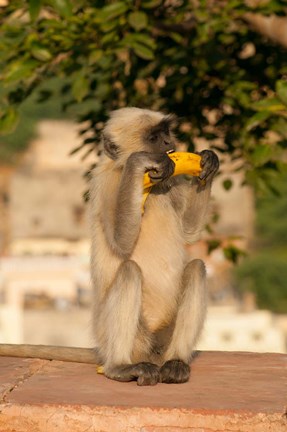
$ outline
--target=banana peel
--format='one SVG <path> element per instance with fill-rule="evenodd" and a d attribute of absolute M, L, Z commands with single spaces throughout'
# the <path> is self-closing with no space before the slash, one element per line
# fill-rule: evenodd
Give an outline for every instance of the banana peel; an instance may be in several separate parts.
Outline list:
<path fill-rule="evenodd" d="M 97 374 L 104 374 L 104 367 L 101 365 L 100 365 L 96 367 Z"/>
<path fill-rule="evenodd" d="M 201 159 L 201 156 L 197 154 L 188 152 L 175 152 L 168 154 L 169 158 L 175 163 L 175 169 L 173 175 L 174 176 L 180 175 L 184 174 L 192 176 L 198 176 L 201 171 L 201 167 L 200 163 Z M 144 175 L 143 186 L 142 215 L 144 212 L 144 206 L 150 192 L 152 188 L 156 183 L 152 182 L 148 172 Z"/>

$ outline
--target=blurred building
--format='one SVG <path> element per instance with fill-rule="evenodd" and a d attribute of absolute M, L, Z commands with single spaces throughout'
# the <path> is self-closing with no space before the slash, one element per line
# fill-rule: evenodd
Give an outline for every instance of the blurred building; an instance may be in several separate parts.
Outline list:
<path fill-rule="evenodd" d="M 0 305 L 0 343 L 23 343 L 24 338 L 23 323 L 23 309 L 17 306 L 15 306 L 6 302 L 2 302 Z"/>
<path fill-rule="evenodd" d="M 263 310 L 256 310 L 248 312 L 243 312 L 234 307 L 219 306 L 221 307 L 210 307 L 207 316 L 202 336 L 198 345 L 198 350 L 218 350 L 218 346 L 222 351 L 245 351 L 268 352 L 277 352 L 281 353 L 286 352 L 286 336 L 280 324 L 271 312 Z"/>
<path fill-rule="evenodd" d="M 32 144 L 12 177 L 10 187 L 10 251 L 11 255 L 34 254 L 63 254 L 88 253 L 86 211 L 83 196 L 86 186 L 83 176 L 88 164 L 81 163 L 78 157 L 69 157 L 69 153 L 80 144 L 80 139 L 77 133 L 77 126 L 73 123 L 54 120 L 40 122 L 38 131 L 39 137 Z"/>

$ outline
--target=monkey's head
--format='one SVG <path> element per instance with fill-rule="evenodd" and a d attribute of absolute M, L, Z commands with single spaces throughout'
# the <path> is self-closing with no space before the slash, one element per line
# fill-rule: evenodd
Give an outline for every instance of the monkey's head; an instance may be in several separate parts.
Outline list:
<path fill-rule="evenodd" d="M 105 154 L 119 164 L 123 164 L 130 154 L 134 152 L 144 151 L 154 153 L 164 153 L 174 151 L 176 146 L 175 138 L 172 132 L 172 128 L 175 122 L 175 117 L 171 115 L 164 115 L 164 113 L 132 107 L 130 108 L 123 108 L 112 112 L 110 118 L 106 124 L 103 133 L 103 143 Z"/>

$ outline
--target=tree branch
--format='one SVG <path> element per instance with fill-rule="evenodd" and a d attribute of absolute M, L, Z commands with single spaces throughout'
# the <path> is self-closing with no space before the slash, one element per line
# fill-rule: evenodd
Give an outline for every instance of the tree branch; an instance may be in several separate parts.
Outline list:
<path fill-rule="evenodd" d="M 243 20 L 255 31 L 268 38 L 274 42 L 286 48 L 287 48 L 287 17 L 280 17 L 275 15 L 269 16 L 265 16 L 254 13 L 247 13 L 243 16 Z M 193 17 L 182 23 L 174 24 L 166 24 L 158 22 L 157 25 L 158 29 L 170 32 L 175 32 L 181 34 L 190 34 L 197 24 L 196 20 Z"/>
<path fill-rule="evenodd" d="M 269 16 L 265 16 L 257 14 L 252 13 L 248 13 L 244 15 L 244 19 L 250 26 L 253 29 L 264 36 L 286 48 L 287 48 L 287 17 L 280 17 L 275 15 Z"/>

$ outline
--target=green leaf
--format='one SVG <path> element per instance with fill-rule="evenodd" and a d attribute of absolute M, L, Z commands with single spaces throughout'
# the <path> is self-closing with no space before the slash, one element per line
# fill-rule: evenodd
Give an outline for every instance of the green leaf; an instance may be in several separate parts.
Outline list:
<path fill-rule="evenodd" d="M 51 60 L 52 56 L 52 55 L 48 49 L 44 47 L 39 44 L 33 44 L 31 48 L 31 52 L 32 56 L 38 60 L 43 61 L 47 61 Z"/>
<path fill-rule="evenodd" d="M 19 115 L 17 111 L 14 108 L 10 107 L 3 114 L 0 118 L 0 134 L 3 135 L 13 132 L 17 124 L 19 119 Z"/>
<path fill-rule="evenodd" d="M 207 242 L 208 250 L 208 254 L 211 254 L 214 250 L 218 249 L 221 245 L 221 241 L 216 239 L 211 239 L 213 240 L 208 240 Z"/>
<path fill-rule="evenodd" d="M 141 33 L 132 33 L 128 34 L 122 39 L 121 44 L 122 46 L 132 48 L 138 48 L 138 44 L 144 46 L 153 52 L 156 48 L 156 44 L 155 42 L 149 35 Z"/>
<path fill-rule="evenodd" d="M 119 38 L 118 34 L 115 30 L 104 35 L 101 39 L 101 41 L 102 45 L 106 45 L 111 43 L 115 43 Z"/>
<path fill-rule="evenodd" d="M 101 59 L 103 55 L 103 51 L 99 49 L 95 49 L 90 53 L 88 61 L 89 65 L 91 65 L 95 64 Z"/>
<path fill-rule="evenodd" d="M 287 81 L 280 80 L 276 82 L 276 91 L 278 96 L 283 103 L 287 106 Z"/>
<path fill-rule="evenodd" d="M 4 74 L 4 82 L 5 80 L 7 84 L 8 83 L 19 81 L 28 77 L 32 75 L 34 71 L 39 64 L 38 61 L 34 60 L 18 60 L 8 65 L 6 73 L 5 71 Z"/>
<path fill-rule="evenodd" d="M 114 57 L 108 56 L 106 53 L 105 55 L 101 57 L 98 61 L 97 66 L 104 70 L 108 73 L 109 70 L 110 72 L 114 63 Z"/>
<path fill-rule="evenodd" d="M 97 18 L 101 21 L 111 20 L 123 14 L 127 11 L 128 7 L 124 2 L 117 2 L 106 6 L 100 10 L 99 14 L 98 14 Z"/>
<path fill-rule="evenodd" d="M 100 82 L 97 87 L 96 92 L 95 90 L 95 95 L 97 99 L 102 100 L 106 98 L 107 98 L 111 91 L 111 86 L 106 82 Z"/>
<path fill-rule="evenodd" d="M 246 256 L 246 252 L 241 249 L 240 249 L 233 245 L 231 245 L 224 248 L 223 247 L 223 252 L 226 259 L 227 259 L 235 264 L 236 264 L 241 256 Z"/>
<path fill-rule="evenodd" d="M 246 130 L 249 131 L 251 130 L 263 122 L 272 115 L 272 112 L 268 111 L 260 111 L 255 114 L 247 121 L 246 126 Z"/>
<path fill-rule="evenodd" d="M 77 75 L 73 82 L 72 87 L 72 94 L 76 100 L 77 102 L 81 102 L 88 93 L 89 91 L 89 83 L 85 76 L 81 73 L 79 74 L 77 74 Z"/>
<path fill-rule="evenodd" d="M 107 20 L 100 23 L 100 27 L 102 31 L 106 33 L 116 29 L 119 25 L 118 19 L 114 19 L 116 20 Z"/>
<path fill-rule="evenodd" d="M 178 33 L 174 32 L 169 32 L 169 35 L 173 41 L 174 40 L 177 44 L 181 44 L 183 42 L 184 38 L 183 36 Z"/>
<path fill-rule="evenodd" d="M 42 89 L 44 90 L 40 90 L 39 95 L 37 99 L 37 103 L 38 101 L 39 103 L 48 101 L 53 94 L 54 93 L 50 90 Z"/>
<path fill-rule="evenodd" d="M 133 49 L 137 56 L 145 60 L 153 60 L 154 58 L 154 54 L 152 50 L 146 46 L 139 43 L 134 43 L 133 45 Z"/>
<path fill-rule="evenodd" d="M 267 144 L 260 144 L 262 145 L 257 145 L 254 151 L 251 156 L 251 159 L 254 165 L 257 167 L 264 165 L 267 162 L 272 159 L 273 154 L 274 150 L 273 147 Z"/>
<path fill-rule="evenodd" d="M 29 0 L 29 12 L 31 21 L 35 21 L 38 18 L 42 4 L 42 0 Z"/>
<path fill-rule="evenodd" d="M 76 147 L 71 151 L 70 150 L 69 156 L 71 156 L 75 154 L 81 150 L 85 145 L 85 143 L 82 143 L 82 144 Z"/>
<path fill-rule="evenodd" d="M 52 0 L 51 2 L 56 11 L 62 16 L 66 18 L 71 17 L 72 15 L 72 5 L 70 1 L 71 0 Z"/>
<path fill-rule="evenodd" d="M 142 1 L 142 2 L 141 6 L 145 9 L 152 9 L 157 7 L 161 5 L 162 4 L 162 0 L 145 0 L 147 1 Z"/>
<path fill-rule="evenodd" d="M 156 47 L 156 43 L 154 39 L 147 34 L 141 33 L 136 33 L 129 36 L 133 37 L 131 38 L 138 42 L 145 45 L 150 48 L 154 50 Z"/>
<path fill-rule="evenodd" d="M 279 133 L 279 134 L 285 138 L 287 138 L 287 120 L 281 117 L 277 117 L 275 122 L 271 125 L 271 129 L 274 131 Z"/>
<path fill-rule="evenodd" d="M 83 195 L 83 198 L 85 203 L 89 202 L 90 196 L 90 191 L 88 190 L 86 190 Z"/>
<path fill-rule="evenodd" d="M 133 28 L 138 31 L 143 29 L 147 27 L 148 23 L 148 19 L 147 15 L 143 12 L 139 11 L 137 11 L 129 14 L 128 19 L 128 21 L 132 28 Z"/>
<path fill-rule="evenodd" d="M 223 186 L 226 191 L 228 191 L 232 188 L 233 184 L 232 180 L 231 179 L 227 179 L 223 181 Z"/>
<path fill-rule="evenodd" d="M 106 45 L 112 45 L 119 40 L 119 36 L 117 32 L 114 31 L 106 34 L 102 37 L 101 42 L 103 46 Z"/>
<path fill-rule="evenodd" d="M 280 99 L 273 97 L 275 98 L 269 98 L 261 100 L 257 102 L 253 103 L 252 108 L 259 111 L 264 111 L 262 110 L 273 112 L 281 111 L 285 109 L 285 107 L 280 100 Z"/>

